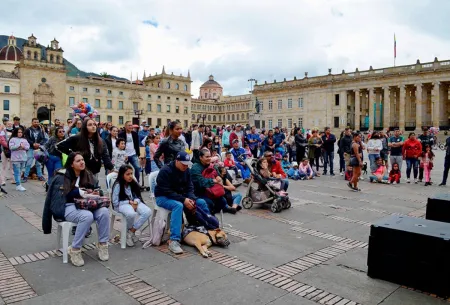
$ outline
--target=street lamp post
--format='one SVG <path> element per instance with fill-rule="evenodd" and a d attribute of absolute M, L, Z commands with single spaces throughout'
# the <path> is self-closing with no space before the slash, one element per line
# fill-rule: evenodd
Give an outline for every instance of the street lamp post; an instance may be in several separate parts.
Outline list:
<path fill-rule="evenodd" d="M 53 103 L 51 103 L 50 106 L 50 108 L 47 107 L 47 104 L 46 106 L 49 111 L 49 123 L 51 129 L 52 120 L 51 119 L 51 115 L 52 111 L 55 111 L 56 105 Z"/>
<path fill-rule="evenodd" d="M 143 113 L 143 110 L 134 110 L 134 114 L 136 115 L 138 119 L 138 124 L 137 124 L 138 126 L 141 122 L 140 121 L 140 116 L 143 115 L 144 111 Z"/>

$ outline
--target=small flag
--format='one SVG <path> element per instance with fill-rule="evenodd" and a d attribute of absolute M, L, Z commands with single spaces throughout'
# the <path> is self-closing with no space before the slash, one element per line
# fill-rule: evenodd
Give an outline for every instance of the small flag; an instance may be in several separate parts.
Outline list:
<path fill-rule="evenodd" d="M 394 32 L 394 58 L 396 58 L 396 37 Z"/>

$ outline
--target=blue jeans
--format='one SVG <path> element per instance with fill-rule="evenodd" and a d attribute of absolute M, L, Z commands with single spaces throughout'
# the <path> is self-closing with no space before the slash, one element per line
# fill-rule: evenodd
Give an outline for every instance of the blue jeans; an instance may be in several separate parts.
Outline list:
<path fill-rule="evenodd" d="M 287 177 L 286 179 L 282 179 L 282 181 L 284 184 L 282 186 L 283 190 L 286 191 L 287 191 L 287 190 L 289 186 L 289 181 Z"/>
<path fill-rule="evenodd" d="M 372 172 L 376 171 L 377 167 L 376 161 L 375 160 L 381 156 L 378 154 L 368 154 L 369 159 L 370 163 L 370 171 Z"/>
<path fill-rule="evenodd" d="M 209 214 L 214 214 L 220 212 L 221 210 L 225 210 L 229 208 L 228 207 L 225 197 L 221 197 L 216 199 L 211 199 L 207 197 L 200 197 L 198 200 L 205 202 L 205 206 L 201 205 L 200 204 L 200 208 L 204 211 Z"/>
<path fill-rule="evenodd" d="M 45 165 L 46 165 L 48 173 L 48 183 L 49 185 L 56 169 L 62 168 L 62 163 L 61 158 L 58 157 L 53 155 L 49 155 L 48 157 L 49 157 Z"/>
<path fill-rule="evenodd" d="M 21 175 L 25 168 L 26 164 L 25 160 L 21 162 L 11 162 L 13 167 L 14 176 L 15 182 L 16 180 L 16 185 L 20 185 L 21 183 Z"/>
<path fill-rule="evenodd" d="M 151 172 L 155 172 L 160 170 L 159 169 L 158 166 L 157 166 L 155 161 L 153 159 L 151 162 Z"/>
<path fill-rule="evenodd" d="M 324 173 L 328 172 L 327 171 L 327 166 L 329 163 L 330 170 L 330 174 L 334 174 L 334 152 L 331 152 L 323 151 L 324 163 Z"/>
<path fill-rule="evenodd" d="M 369 176 L 370 182 L 374 181 L 378 182 L 378 177 L 374 175 L 371 175 Z M 383 181 L 384 179 L 385 181 L 389 180 L 389 177 L 387 176 L 383 176 L 381 180 Z"/>
<path fill-rule="evenodd" d="M 88 232 L 94 220 L 97 222 L 98 232 L 98 240 L 100 243 L 104 243 L 108 242 L 109 238 L 110 226 L 110 217 L 108 208 L 103 207 L 92 212 L 87 210 L 77 210 L 74 204 L 66 204 L 65 211 L 65 218 L 66 220 L 77 224 L 76 228 L 75 235 L 72 242 L 72 247 L 78 249 L 82 247 L 85 236 Z"/>
<path fill-rule="evenodd" d="M 140 174 L 140 167 L 138 157 L 137 155 L 133 155 L 128 157 L 128 161 L 130 164 L 134 169 L 135 179 L 136 177 L 137 182 L 139 182 Z"/>
<path fill-rule="evenodd" d="M 240 205 L 241 205 L 242 195 L 239 193 L 235 193 L 232 195 L 233 203 L 233 204 Z"/>
<path fill-rule="evenodd" d="M 27 152 L 27 160 L 25 169 L 24 178 L 28 178 L 30 170 L 33 164 L 34 158 L 34 151 L 31 147 Z M 36 161 L 35 160 L 36 172 L 38 177 L 42 177 L 42 165 L 40 162 Z"/>
<path fill-rule="evenodd" d="M 236 162 L 236 165 L 239 170 L 241 170 L 241 175 L 243 179 L 245 179 L 249 178 L 251 173 L 250 172 L 249 168 L 245 165 L 245 166 L 242 165 L 238 162 Z"/>
<path fill-rule="evenodd" d="M 127 228 L 129 229 L 133 228 L 137 230 L 137 229 L 141 228 L 143 224 L 147 221 L 152 214 L 152 212 L 150 208 L 143 203 L 140 202 L 137 207 L 136 212 L 130 204 L 121 204 L 118 209 L 118 211 L 124 215 L 127 221 Z M 136 215 L 139 215 L 139 217 L 136 221 Z"/>
<path fill-rule="evenodd" d="M 417 179 L 418 174 L 419 160 L 415 158 L 406 158 L 406 163 L 407 167 L 406 172 L 407 177 L 409 180 L 411 173 L 411 169 L 413 166 L 414 179 Z"/>

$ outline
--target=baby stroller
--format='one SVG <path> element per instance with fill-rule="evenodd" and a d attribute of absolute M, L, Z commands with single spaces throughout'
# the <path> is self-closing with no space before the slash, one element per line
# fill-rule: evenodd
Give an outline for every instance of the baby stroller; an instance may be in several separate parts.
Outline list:
<path fill-rule="evenodd" d="M 282 211 L 284 209 L 288 209 L 292 206 L 288 196 L 279 196 L 274 189 L 267 184 L 267 180 L 261 176 L 258 172 L 256 168 L 256 159 L 247 158 L 244 162 L 246 163 L 249 168 L 251 172 L 251 180 L 248 185 L 247 191 L 244 198 L 242 200 L 242 205 L 245 209 L 249 209 L 255 204 L 271 204 L 270 208 L 273 213 L 277 213 Z"/>

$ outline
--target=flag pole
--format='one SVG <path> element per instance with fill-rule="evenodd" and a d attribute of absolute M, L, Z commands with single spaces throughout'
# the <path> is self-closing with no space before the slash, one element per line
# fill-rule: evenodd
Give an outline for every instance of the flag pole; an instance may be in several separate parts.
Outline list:
<path fill-rule="evenodd" d="M 396 65 L 396 37 L 394 32 L 394 68 Z"/>

